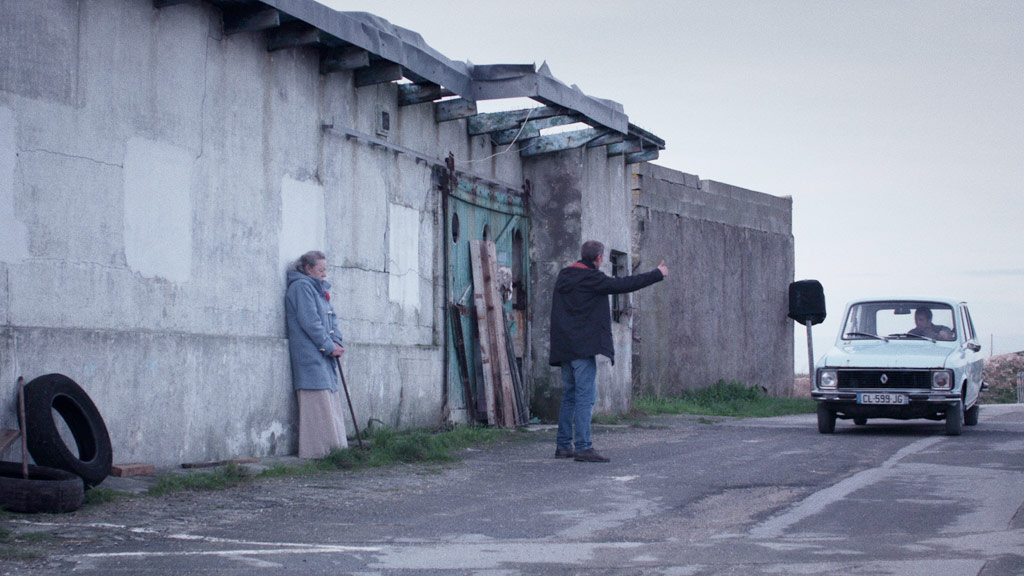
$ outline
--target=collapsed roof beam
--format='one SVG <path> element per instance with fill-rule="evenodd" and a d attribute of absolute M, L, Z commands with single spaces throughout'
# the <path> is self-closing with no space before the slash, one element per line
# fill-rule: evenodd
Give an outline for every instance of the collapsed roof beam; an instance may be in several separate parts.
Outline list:
<path fill-rule="evenodd" d="M 469 97 L 480 100 L 485 100 L 516 97 L 527 97 L 553 107 L 567 108 L 588 119 L 588 124 L 604 126 L 616 132 L 627 133 L 628 120 L 619 103 L 587 96 L 578 87 L 565 85 L 552 76 L 549 67 L 545 64 L 534 72 L 532 65 L 507 65 L 473 66 L 470 71 L 473 81 L 473 92 Z"/>

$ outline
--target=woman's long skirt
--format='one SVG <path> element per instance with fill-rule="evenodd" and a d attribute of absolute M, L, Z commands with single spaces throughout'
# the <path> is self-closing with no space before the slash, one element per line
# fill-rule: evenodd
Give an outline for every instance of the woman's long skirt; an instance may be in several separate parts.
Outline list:
<path fill-rule="evenodd" d="M 348 448 L 344 416 L 340 391 L 320 390 L 297 390 L 299 410 L 299 444 L 298 457 L 306 459 L 324 457 L 332 448 Z"/>

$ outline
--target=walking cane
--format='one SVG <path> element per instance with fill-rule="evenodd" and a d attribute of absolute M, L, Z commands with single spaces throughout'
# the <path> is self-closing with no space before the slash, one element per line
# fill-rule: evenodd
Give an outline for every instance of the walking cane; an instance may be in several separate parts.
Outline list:
<path fill-rule="evenodd" d="M 22 471 L 23 479 L 29 480 L 28 463 L 27 440 L 27 434 L 25 410 L 24 395 L 24 378 L 20 375 L 17 380 L 18 392 L 18 409 L 19 423 L 21 434 L 22 466 Z"/>
<path fill-rule="evenodd" d="M 340 360 L 340 357 L 335 357 L 340 377 L 354 426 L 357 439 L 360 449 L 364 449 L 356 418 L 345 379 Z"/>

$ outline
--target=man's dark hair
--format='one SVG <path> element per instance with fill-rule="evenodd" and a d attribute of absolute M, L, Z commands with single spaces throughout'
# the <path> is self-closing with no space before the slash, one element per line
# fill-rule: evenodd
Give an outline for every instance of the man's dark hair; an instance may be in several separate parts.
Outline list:
<path fill-rule="evenodd" d="M 603 254 L 604 250 L 604 244 L 595 240 L 588 240 L 582 245 L 581 252 L 581 259 L 587 262 L 594 262 L 598 256 Z"/>
<path fill-rule="evenodd" d="M 926 307 L 919 307 L 915 312 L 915 316 L 924 316 L 927 320 L 931 321 L 933 317 L 933 314 L 930 308 Z"/>

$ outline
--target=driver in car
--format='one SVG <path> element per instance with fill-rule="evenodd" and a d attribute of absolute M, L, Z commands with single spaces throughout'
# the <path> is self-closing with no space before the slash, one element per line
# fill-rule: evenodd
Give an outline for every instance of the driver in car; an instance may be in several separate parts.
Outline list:
<path fill-rule="evenodd" d="M 916 309 L 914 318 L 916 327 L 908 332 L 909 334 L 939 340 L 952 340 L 954 337 L 954 333 L 949 327 L 941 325 L 936 325 L 932 323 L 933 314 L 930 308 L 924 307 Z"/>

